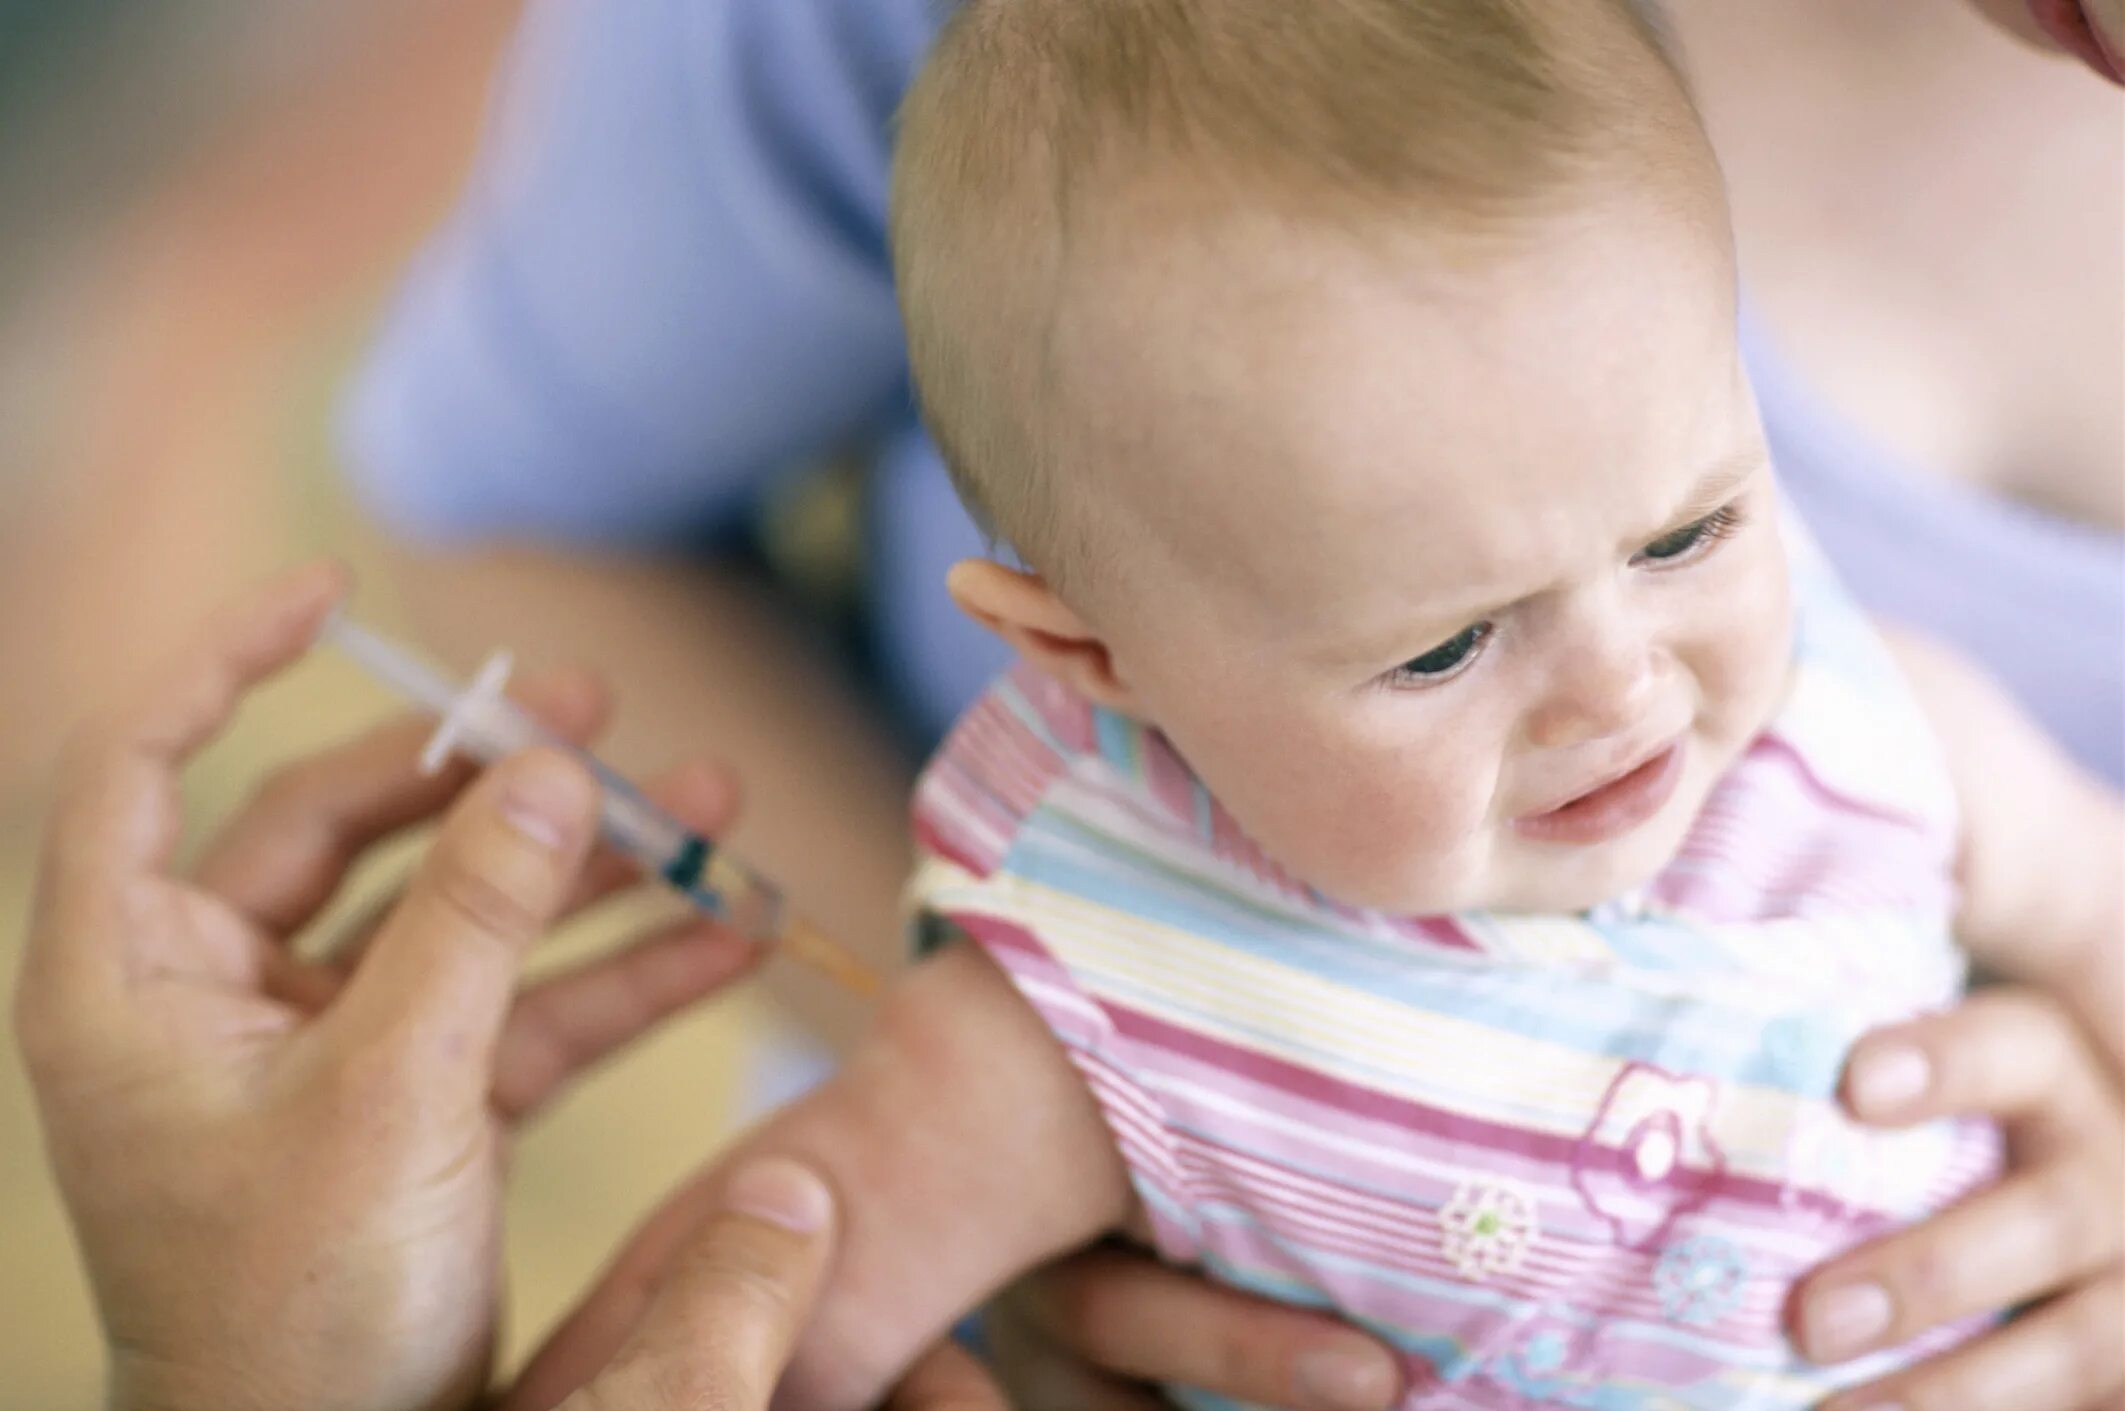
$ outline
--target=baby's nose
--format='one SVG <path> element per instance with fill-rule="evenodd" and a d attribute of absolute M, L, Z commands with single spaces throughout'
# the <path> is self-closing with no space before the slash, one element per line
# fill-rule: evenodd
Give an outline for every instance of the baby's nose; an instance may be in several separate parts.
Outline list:
<path fill-rule="evenodd" d="M 1528 722 L 1530 742 L 1542 749 L 1567 748 L 1627 732 L 1645 720 L 1660 677 L 1655 654 L 1643 640 L 1627 643 L 1591 644 L 1573 651 L 1552 680 L 1549 691 Z"/>

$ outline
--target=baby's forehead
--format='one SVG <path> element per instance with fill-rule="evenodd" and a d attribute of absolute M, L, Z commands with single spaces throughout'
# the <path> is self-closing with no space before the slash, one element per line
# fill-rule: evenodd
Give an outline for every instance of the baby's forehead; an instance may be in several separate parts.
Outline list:
<path fill-rule="evenodd" d="M 1370 231 L 1365 239 L 1283 218 L 1250 221 L 1077 270 L 1060 287 L 1051 352 L 1054 460 L 1065 488 L 1110 520 L 1128 519 L 1189 569 L 1304 598 L 1358 573 L 1389 573 L 1412 595 L 1511 578 L 1525 557 L 1561 553 L 1564 542 L 1674 495 L 1673 481 L 1725 453 L 1749 418 L 1734 340 L 1731 261 L 1706 224 L 1622 208 L 1571 216 L 1481 258 L 1439 246 L 1419 227 L 1399 241 Z"/>
<path fill-rule="evenodd" d="M 1237 211 L 1210 222 L 1132 220 L 1082 242 L 1055 286 L 1045 335 L 1045 400 L 1063 415 L 1052 429 L 1081 466 L 1123 465 L 1129 476 L 1200 472 L 1201 457 L 1242 465 L 1265 459 L 1302 474 L 1323 458 L 1361 473 L 1396 474 L 1412 458 L 1455 469 L 1477 460 L 1487 475 L 1568 455 L 1599 460 L 1602 421 L 1619 402 L 1687 402 L 1710 367 L 1726 367 L 1734 343 L 1732 255 L 1716 213 L 1677 214 L 1666 199 L 1618 197 L 1602 206 L 1572 209 L 1478 243 L 1445 238 L 1419 220 L 1346 225 L 1266 210 Z"/>

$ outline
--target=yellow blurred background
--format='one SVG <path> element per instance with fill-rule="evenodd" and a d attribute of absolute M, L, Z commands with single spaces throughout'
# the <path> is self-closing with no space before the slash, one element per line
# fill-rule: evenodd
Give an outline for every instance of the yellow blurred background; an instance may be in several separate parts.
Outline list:
<path fill-rule="evenodd" d="M 0 602 L 0 981 L 11 994 L 53 756 L 68 727 L 237 585 L 302 556 L 334 552 L 357 568 L 363 615 L 388 630 L 409 627 L 393 589 L 393 552 L 363 524 L 337 481 L 328 432 L 333 398 L 406 257 L 448 204 L 472 148 L 491 64 L 514 19 L 518 1 L 193 0 L 177 7 L 114 0 L 0 0 Z M 726 1125 L 733 1060 L 769 1023 L 751 1000 L 714 1002 L 593 1078 L 545 1119 L 521 1147 L 511 1198 L 512 1357 L 568 1304 L 650 1201 L 709 1151 Z M 89 1406 L 100 1400 L 100 1348 L 67 1231 L 48 1183 L 28 1092 L 10 1041 L 0 1076 L 0 1407 Z M 227 814 L 271 763 L 345 734 L 387 711 L 385 698 L 343 666 L 309 662 L 265 693 L 187 779 L 202 824 Z M 558 941 L 554 960 L 610 937 L 601 921 Z"/>

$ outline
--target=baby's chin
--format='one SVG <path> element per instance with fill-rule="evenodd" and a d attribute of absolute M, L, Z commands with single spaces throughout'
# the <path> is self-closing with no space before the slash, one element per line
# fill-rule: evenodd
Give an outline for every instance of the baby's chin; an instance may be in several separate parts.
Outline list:
<path fill-rule="evenodd" d="M 1566 848 L 1503 837 L 1488 864 L 1467 867 L 1458 877 L 1442 879 L 1435 869 L 1420 881 L 1404 877 L 1347 877 L 1311 884 L 1322 894 L 1341 903 L 1397 916 L 1435 916 L 1474 911 L 1527 914 L 1566 915 L 1585 911 L 1627 894 L 1653 880 L 1676 854 L 1681 837 L 1652 836 L 1662 823 L 1658 819 L 1637 830 L 1638 835 L 1595 847 Z"/>
<path fill-rule="evenodd" d="M 1633 836 L 1593 847 L 1571 849 L 1514 840 L 1515 857 L 1481 909 L 1507 913 L 1575 914 L 1627 895 L 1653 881 L 1677 855 L 1686 827 L 1668 828 L 1661 819 L 1642 826 Z"/>

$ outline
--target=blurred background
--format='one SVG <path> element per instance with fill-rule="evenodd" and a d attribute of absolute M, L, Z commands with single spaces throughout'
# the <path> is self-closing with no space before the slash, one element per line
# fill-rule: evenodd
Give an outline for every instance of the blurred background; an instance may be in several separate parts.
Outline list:
<path fill-rule="evenodd" d="M 180 6 L 117 0 L 0 0 L 0 660 L 0 986 L 11 988 L 52 757 L 69 725 L 236 586 L 305 555 L 336 552 L 357 568 L 364 614 L 386 629 L 405 629 L 390 550 L 350 506 L 329 452 L 331 403 L 407 256 L 447 206 L 472 150 L 491 66 L 516 16 L 517 0 L 191 0 Z M 712 1004 L 585 1085 L 522 1146 L 510 1220 L 515 1351 L 577 1295 L 638 1214 L 710 1148 L 726 1125 L 721 1075 L 763 1021 L 742 1000 Z M 10 1041 L 0 1066 L 0 1407 L 97 1405 L 101 1355 L 68 1235 L 48 1185 L 27 1091 Z M 350 671 L 320 660 L 273 686 L 187 780 L 203 823 L 227 813 L 266 767 L 381 716 L 389 703 Z M 598 942 L 597 924 L 561 940 L 555 959 Z"/>
<path fill-rule="evenodd" d="M 409 254 L 447 208 L 471 156 L 491 73 L 522 0 L 185 0 L 0 0 L 0 662 L 0 991 L 11 991 L 53 754 L 72 723 L 236 586 L 304 556 L 333 552 L 356 567 L 364 618 L 437 644 L 443 624 L 410 620 L 417 567 L 361 518 L 331 454 L 333 405 Z M 2001 42 L 1965 5 L 1902 0 L 1696 0 L 1673 9 L 1730 180 L 1754 311 L 1881 446 L 2111 532 L 2125 526 L 2125 131 L 2115 93 L 2065 64 Z M 520 1146 L 510 1201 L 511 1357 L 575 1297 L 636 1216 L 714 1146 L 735 1115 L 729 1075 L 780 1032 L 758 999 L 713 1002 L 583 1085 Z M 27 1092 L 9 1042 L 0 1064 L 0 1409 L 95 1405 L 101 1357 L 73 1252 L 46 1177 Z M 272 763 L 341 737 L 389 708 L 379 692 L 334 662 L 316 661 L 264 692 L 186 781 L 202 825 L 226 814 Z M 687 716 L 644 728 L 639 714 L 614 749 L 624 764 L 677 747 Z M 575 929 L 552 949 L 554 962 L 600 943 L 625 917 Z M 499 628 L 524 614 L 490 585 L 487 618 Z M 824 558 L 849 536 L 828 498 Z M 458 668 L 482 644 L 461 634 L 446 645 Z M 785 524 L 800 559 L 813 520 Z"/>

